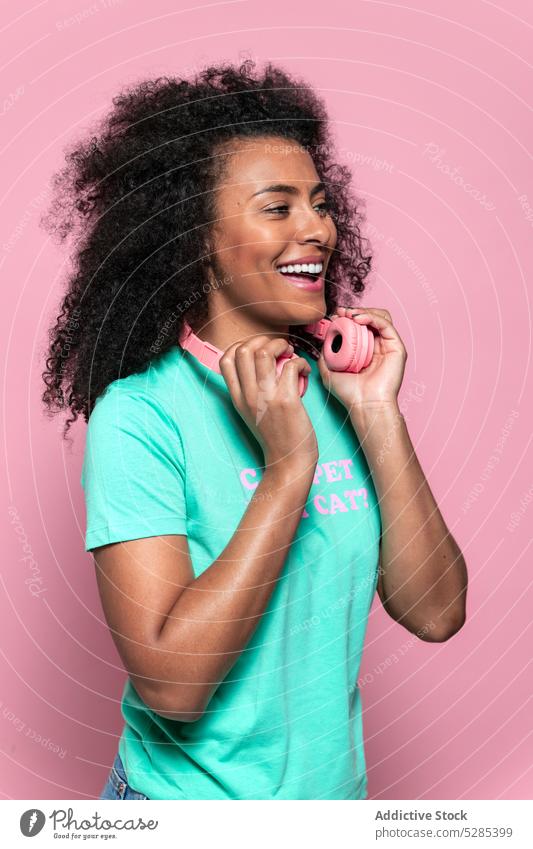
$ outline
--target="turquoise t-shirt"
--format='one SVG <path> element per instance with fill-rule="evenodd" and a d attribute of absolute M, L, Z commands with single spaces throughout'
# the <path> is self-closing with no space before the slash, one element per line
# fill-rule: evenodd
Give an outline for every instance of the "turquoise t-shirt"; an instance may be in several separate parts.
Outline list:
<path fill-rule="evenodd" d="M 127 678 L 122 697 L 122 714 L 125 722 L 118 748 L 131 786 L 151 799 L 364 799 L 368 795 L 360 692 L 356 686 L 369 611 L 377 585 L 381 518 L 367 461 L 343 406 L 324 389 L 316 361 L 302 352 L 312 368 L 303 402 L 316 431 L 320 455 L 314 479 L 294 540 L 259 625 L 225 679 L 219 685 L 200 720 L 189 723 L 164 719 L 147 708 Z M 82 478 L 87 508 L 86 551 L 108 543 L 166 534 L 187 534 L 195 576 L 199 576 L 222 552 L 236 530 L 265 466 L 261 447 L 236 410 L 223 377 L 204 366 L 193 355 L 176 346 L 152 362 L 145 372 L 114 381 L 97 401 L 88 423 Z"/>

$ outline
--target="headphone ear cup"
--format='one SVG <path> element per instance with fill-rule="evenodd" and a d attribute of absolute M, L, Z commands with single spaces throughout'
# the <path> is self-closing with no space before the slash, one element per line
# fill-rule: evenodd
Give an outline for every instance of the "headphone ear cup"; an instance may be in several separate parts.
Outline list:
<path fill-rule="evenodd" d="M 367 331 L 368 343 L 368 348 L 367 355 L 363 364 L 362 369 L 368 366 L 372 360 L 374 351 L 375 343 L 375 339 L 374 334 L 370 328 L 364 326 L 365 330 Z M 359 325 L 357 326 L 363 327 Z"/>
<path fill-rule="evenodd" d="M 353 329 L 354 328 L 358 331 L 359 343 L 357 351 L 356 350 L 357 359 L 354 359 L 354 370 L 358 372 L 363 368 L 367 358 L 369 346 L 369 336 L 368 329 L 363 325 L 359 325 L 351 319 Z"/>
<path fill-rule="evenodd" d="M 331 370 L 336 371 L 357 373 L 371 361 L 374 347 L 374 341 L 373 336 L 366 326 L 358 324 L 348 317 L 337 317 L 332 320 L 325 337 L 323 349 L 326 365 Z"/>

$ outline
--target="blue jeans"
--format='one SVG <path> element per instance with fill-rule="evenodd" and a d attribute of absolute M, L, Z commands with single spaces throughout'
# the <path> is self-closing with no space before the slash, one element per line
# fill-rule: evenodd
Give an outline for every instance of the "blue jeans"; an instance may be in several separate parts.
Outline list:
<path fill-rule="evenodd" d="M 129 785 L 122 761 L 117 750 L 116 756 L 101 794 L 99 798 L 102 800 L 148 800 L 147 796 L 135 790 Z"/>

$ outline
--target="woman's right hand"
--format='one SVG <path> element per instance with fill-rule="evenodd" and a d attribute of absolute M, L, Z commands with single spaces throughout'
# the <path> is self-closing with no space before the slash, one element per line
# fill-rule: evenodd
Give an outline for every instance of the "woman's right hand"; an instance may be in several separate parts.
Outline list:
<path fill-rule="evenodd" d="M 300 374 L 310 375 L 311 367 L 302 356 L 285 361 L 279 379 L 276 372 L 276 359 L 284 353 L 293 354 L 293 349 L 289 342 L 280 337 L 274 338 L 264 335 L 256 335 L 243 342 L 234 343 L 222 355 L 219 366 L 230 392 L 233 404 L 262 447 L 265 459 L 265 467 L 280 470 L 287 464 L 295 467 L 314 471 L 318 460 L 318 446 L 315 431 L 300 397 L 298 386 Z"/>

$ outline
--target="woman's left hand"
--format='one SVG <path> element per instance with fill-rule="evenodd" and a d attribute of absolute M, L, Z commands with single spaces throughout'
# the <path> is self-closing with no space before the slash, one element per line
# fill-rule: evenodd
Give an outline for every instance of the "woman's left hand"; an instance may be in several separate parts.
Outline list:
<path fill-rule="evenodd" d="M 318 363 L 320 373 L 325 387 L 351 412 L 355 408 L 367 405 L 386 404 L 390 403 L 397 404 L 397 398 L 403 378 L 407 353 L 404 345 L 392 322 L 390 314 L 387 310 L 374 308 L 350 308 L 338 307 L 334 315 L 351 317 L 355 315 L 354 321 L 374 329 L 374 348 L 373 357 L 369 365 L 357 373 L 331 371 L 327 368 L 322 350 Z"/>

